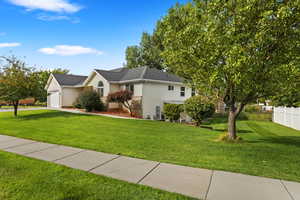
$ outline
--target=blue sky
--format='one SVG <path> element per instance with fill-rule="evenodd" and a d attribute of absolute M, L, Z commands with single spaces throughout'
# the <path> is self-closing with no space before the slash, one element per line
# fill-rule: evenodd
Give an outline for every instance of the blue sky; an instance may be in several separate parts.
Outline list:
<path fill-rule="evenodd" d="M 151 32 L 153 29 L 157 20 L 161 18 L 166 13 L 169 8 L 177 2 L 183 3 L 188 0 L 126 0 L 113 1 L 95 0 L 0 0 L 0 55 L 9 55 L 13 54 L 24 58 L 28 65 L 44 69 L 60 67 L 70 69 L 73 74 L 89 74 L 93 68 L 111 69 L 122 66 L 125 61 L 125 50 L 128 45 L 133 45 L 138 44 L 143 31 Z"/>

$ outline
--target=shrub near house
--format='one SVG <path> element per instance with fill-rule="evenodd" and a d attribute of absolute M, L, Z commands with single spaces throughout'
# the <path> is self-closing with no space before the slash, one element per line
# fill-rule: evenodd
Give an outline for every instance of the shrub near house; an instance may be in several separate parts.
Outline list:
<path fill-rule="evenodd" d="M 129 110 L 131 116 L 133 116 L 133 106 L 132 102 L 130 102 L 132 99 L 133 93 L 131 91 L 127 90 L 120 90 L 122 91 L 113 92 L 115 93 L 110 93 L 107 97 L 107 101 L 109 102 L 120 103 L 126 108 Z"/>
<path fill-rule="evenodd" d="M 205 97 L 199 96 L 193 96 L 185 101 L 184 106 L 185 112 L 196 122 L 197 126 L 199 126 L 203 120 L 210 117 L 214 114 L 215 110 L 215 108 L 214 104 Z"/>
<path fill-rule="evenodd" d="M 83 108 L 84 109 L 88 112 L 94 111 L 103 111 L 104 109 L 104 105 L 101 100 L 100 97 L 100 95 L 95 91 L 86 91 L 82 93 L 81 93 L 77 100 L 76 99 L 76 103 L 75 107 L 79 108 Z"/>
<path fill-rule="evenodd" d="M 180 112 L 181 114 L 184 110 L 183 111 L 183 106 L 179 104 L 165 104 L 163 108 L 164 112 L 165 115 L 167 119 L 168 119 L 172 122 L 179 120 L 180 116 Z"/>

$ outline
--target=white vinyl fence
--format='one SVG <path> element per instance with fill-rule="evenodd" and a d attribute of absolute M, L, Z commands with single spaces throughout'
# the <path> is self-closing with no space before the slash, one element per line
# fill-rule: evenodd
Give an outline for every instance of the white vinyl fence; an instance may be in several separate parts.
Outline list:
<path fill-rule="evenodd" d="M 280 107 L 275 107 L 273 111 L 273 122 L 289 127 L 296 129 L 296 130 L 300 130 L 300 107 L 296 108 Z"/>

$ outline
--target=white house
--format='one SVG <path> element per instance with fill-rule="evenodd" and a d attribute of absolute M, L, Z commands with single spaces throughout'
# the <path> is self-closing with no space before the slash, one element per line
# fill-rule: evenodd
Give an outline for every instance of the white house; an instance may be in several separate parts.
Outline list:
<path fill-rule="evenodd" d="M 124 68 L 120 68 L 112 70 L 99 70 L 97 69 L 93 70 L 89 76 L 66 75 L 62 74 L 53 74 L 51 75 L 45 88 L 48 93 L 48 106 L 56 108 L 67 107 L 71 107 L 76 99 L 82 91 L 89 88 L 98 91 L 102 99 L 102 101 L 106 103 L 106 98 L 109 93 L 125 89 L 133 91 L 133 100 L 139 103 L 141 111 L 140 112 L 141 117 L 153 119 L 161 119 L 163 105 L 166 103 L 182 104 L 187 99 L 193 95 L 195 95 L 195 91 L 183 83 L 183 79 L 173 74 L 165 72 L 160 70 L 147 67 L 140 67 L 132 69 Z M 107 107 L 112 108 L 119 107 L 119 104 L 109 103 Z"/>

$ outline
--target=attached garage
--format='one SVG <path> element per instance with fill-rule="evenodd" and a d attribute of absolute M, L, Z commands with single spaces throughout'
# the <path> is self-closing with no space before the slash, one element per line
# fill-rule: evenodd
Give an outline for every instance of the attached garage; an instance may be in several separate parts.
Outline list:
<path fill-rule="evenodd" d="M 57 92 L 53 92 L 49 93 L 48 98 L 48 107 L 55 108 L 59 108 L 61 107 L 60 102 L 60 93 L 58 90 Z"/>
<path fill-rule="evenodd" d="M 51 108 L 71 107 L 79 95 L 83 88 L 82 83 L 86 80 L 87 76 L 80 76 L 64 74 L 51 74 L 45 88 L 46 89 L 48 94 L 47 101 L 47 106 Z"/>

